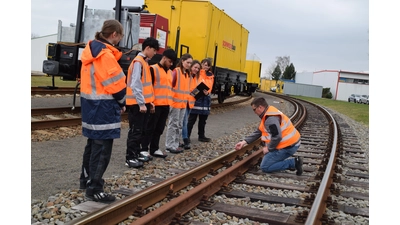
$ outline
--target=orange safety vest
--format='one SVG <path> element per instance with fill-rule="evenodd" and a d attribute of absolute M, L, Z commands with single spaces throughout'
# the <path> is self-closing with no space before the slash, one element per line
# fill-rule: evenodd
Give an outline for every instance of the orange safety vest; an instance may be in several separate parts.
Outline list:
<path fill-rule="evenodd" d="M 279 150 L 292 145 L 296 143 L 300 140 L 300 134 L 294 126 L 288 117 L 276 108 L 272 106 L 269 106 L 263 117 L 259 126 L 259 130 L 263 133 L 262 134 L 261 140 L 267 143 L 267 144 L 270 143 L 271 137 L 271 136 L 267 131 L 265 127 L 265 121 L 268 116 L 280 116 L 281 118 L 280 126 L 282 134 L 282 139 L 275 149 Z"/>
<path fill-rule="evenodd" d="M 190 79 L 189 75 L 182 73 L 181 69 L 177 66 L 174 70 L 176 71 L 176 81 L 175 85 L 172 89 L 173 95 L 173 99 L 172 97 L 173 102 L 171 106 L 175 108 L 186 108 L 187 103 L 189 100 L 190 95 L 189 86 Z"/>
<path fill-rule="evenodd" d="M 131 63 L 128 69 L 127 83 L 130 84 L 131 82 L 133 69 L 135 62 L 140 62 L 142 66 L 142 72 L 141 76 L 143 95 L 145 102 L 146 103 L 150 103 L 154 101 L 154 92 L 150 70 L 148 64 L 143 58 L 142 56 L 138 55 L 137 55 Z M 138 104 L 136 98 L 136 97 L 131 87 L 127 85 L 127 89 L 126 104 L 129 105 L 133 105 Z"/>
<path fill-rule="evenodd" d="M 161 67 L 157 64 L 155 64 L 151 66 L 154 70 L 154 94 L 155 98 L 153 103 L 156 106 L 172 105 L 172 72 L 168 68 L 168 72 L 165 72 L 164 68 Z"/>
<path fill-rule="evenodd" d="M 196 76 L 193 77 L 191 74 L 190 79 L 190 86 L 189 84 L 190 88 L 189 87 L 191 93 L 197 86 L 201 81 L 200 76 L 198 77 L 200 78 L 196 78 Z M 193 108 L 196 100 L 192 95 L 189 95 L 189 107 L 190 109 Z"/>
<path fill-rule="evenodd" d="M 205 83 L 210 89 L 207 91 L 211 93 L 212 91 L 213 86 L 214 82 L 214 75 L 210 76 L 207 76 L 206 71 L 203 69 L 201 69 L 200 72 L 200 78 L 203 79 L 204 79 Z"/>

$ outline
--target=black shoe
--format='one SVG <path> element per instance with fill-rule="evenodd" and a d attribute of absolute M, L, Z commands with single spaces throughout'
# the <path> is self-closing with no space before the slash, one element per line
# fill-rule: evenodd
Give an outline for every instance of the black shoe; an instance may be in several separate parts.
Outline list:
<path fill-rule="evenodd" d="M 190 149 L 191 148 L 190 143 L 188 138 L 185 138 L 183 139 L 184 143 L 182 147 L 186 150 Z"/>
<path fill-rule="evenodd" d="M 90 180 L 86 180 L 82 181 L 81 179 L 80 184 L 79 190 L 80 189 L 81 190 L 85 190 L 90 184 Z"/>
<path fill-rule="evenodd" d="M 143 162 L 147 162 L 152 160 L 154 158 L 146 151 L 141 151 L 139 154 L 138 160 L 142 161 Z"/>
<path fill-rule="evenodd" d="M 179 147 L 183 148 L 184 147 L 184 143 L 181 143 L 180 142 Z"/>
<path fill-rule="evenodd" d="M 143 162 L 141 162 L 137 159 L 129 159 L 131 160 L 126 160 L 126 161 L 125 165 L 129 167 L 130 168 L 138 168 L 143 166 Z"/>
<path fill-rule="evenodd" d="M 102 192 L 98 192 L 98 193 L 91 195 L 90 195 L 86 193 L 85 196 L 87 199 L 98 202 L 105 203 L 110 203 L 116 200 L 115 196 Z"/>
<path fill-rule="evenodd" d="M 150 154 L 154 157 L 162 158 L 166 158 L 168 155 L 163 153 L 159 148 L 158 150 L 157 150 L 152 154 Z"/>
<path fill-rule="evenodd" d="M 204 137 L 200 137 L 199 136 L 198 141 L 203 142 L 211 142 L 211 138 Z"/>
<path fill-rule="evenodd" d="M 168 149 L 167 147 L 166 152 L 168 152 L 176 154 L 184 152 L 183 151 L 182 149 L 178 148 L 177 150 L 173 149 Z"/>
<path fill-rule="evenodd" d="M 303 167 L 302 169 L 303 163 L 303 157 L 301 157 L 299 156 L 295 158 L 295 167 L 297 171 L 296 170 L 296 175 L 300 175 L 298 176 L 302 175 L 303 171 Z"/>

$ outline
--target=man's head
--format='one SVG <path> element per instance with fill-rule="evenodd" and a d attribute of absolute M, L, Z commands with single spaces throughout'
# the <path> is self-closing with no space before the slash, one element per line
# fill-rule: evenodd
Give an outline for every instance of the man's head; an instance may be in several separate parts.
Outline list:
<path fill-rule="evenodd" d="M 265 99 L 266 98 L 260 97 L 255 98 L 251 103 L 251 106 L 254 112 L 258 115 L 259 115 L 264 112 L 266 108 L 268 108 L 269 105 L 268 104 Z"/>
<path fill-rule="evenodd" d="M 142 52 L 144 55 L 150 59 L 156 54 L 159 49 L 159 44 L 158 40 L 152 37 L 147 37 L 142 44 Z"/>
<path fill-rule="evenodd" d="M 172 49 L 167 49 L 163 51 L 163 56 L 160 62 L 161 65 L 167 68 L 169 68 L 176 62 L 177 58 L 176 52 Z"/>

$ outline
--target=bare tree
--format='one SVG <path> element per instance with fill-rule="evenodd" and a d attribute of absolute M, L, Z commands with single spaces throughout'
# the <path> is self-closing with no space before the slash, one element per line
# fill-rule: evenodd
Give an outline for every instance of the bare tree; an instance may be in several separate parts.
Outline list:
<path fill-rule="evenodd" d="M 276 66 L 276 64 L 271 64 L 264 72 L 264 76 L 262 77 L 266 77 L 264 78 L 268 79 L 272 80 L 272 75 Z"/>
<path fill-rule="evenodd" d="M 281 71 L 285 71 L 286 67 L 290 65 L 290 56 L 282 56 L 284 57 L 279 56 L 277 57 L 276 58 L 276 65 L 278 65 L 280 67 Z"/>

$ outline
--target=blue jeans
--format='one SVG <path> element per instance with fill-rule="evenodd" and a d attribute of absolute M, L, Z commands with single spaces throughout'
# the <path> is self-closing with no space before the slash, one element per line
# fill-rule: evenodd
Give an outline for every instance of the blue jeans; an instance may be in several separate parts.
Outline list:
<path fill-rule="evenodd" d="M 189 138 L 188 135 L 188 125 L 187 127 L 188 121 L 188 117 L 190 113 L 191 109 L 188 107 L 187 106 L 186 111 L 183 119 L 182 132 L 182 138 L 185 139 Z"/>
<path fill-rule="evenodd" d="M 264 156 L 260 165 L 261 170 L 266 173 L 268 173 L 285 170 L 288 169 L 294 169 L 295 167 L 295 158 L 287 159 L 287 158 L 291 156 L 297 151 L 300 146 L 299 144 L 298 146 L 294 146 L 285 148 L 280 150 L 275 150 L 264 155 Z"/>

